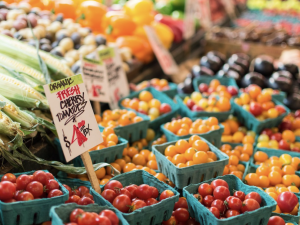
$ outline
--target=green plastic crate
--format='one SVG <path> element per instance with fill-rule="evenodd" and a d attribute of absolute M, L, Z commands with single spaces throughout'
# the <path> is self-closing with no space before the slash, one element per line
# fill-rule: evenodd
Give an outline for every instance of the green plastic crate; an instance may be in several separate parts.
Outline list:
<path fill-rule="evenodd" d="M 214 76 L 212 77 L 202 76 L 204 77 L 195 78 L 193 81 L 193 86 L 195 91 L 199 92 L 199 90 L 198 88 L 201 83 L 205 83 L 205 84 L 209 85 L 211 81 L 215 79 L 220 81 L 220 84 L 226 86 L 233 86 L 237 88 L 237 91 L 239 91 L 239 88 L 236 82 L 233 78 L 219 77 Z"/>
<path fill-rule="evenodd" d="M 123 186 L 127 186 L 133 184 L 139 185 L 146 184 L 156 187 L 161 194 L 165 190 L 171 190 L 175 195 L 169 198 L 165 199 L 161 201 L 156 204 L 139 209 L 131 213 L 121 213 L 130 225 L 153 225 L 160 224 L 171 217 L 173 211 L 174 205 L 179 199 L 179 193 L 175 189 L 164 183 L 160 181 L 152 175 L 145 171 L 140 170 L 133 171 L 119 175 L 110 180 L 117 180 L 121 182 Z M 107 205 L 113 207 L 111 203 L 106 200 L 99 194 L 92 189 L 90 189 L 96 203 L 100 205 Z M 104 185 L 101 188 L 102 192 L 104 189 Z"/>
<path fill-rule="evenodd" d="M 5 203 L 0 200 L 0 217 L 2 225 L 20 225 L 39 224 L 50 220 L 49 214 L 51 207 L 63 204 L 64 202 L 68 200 L 69 196 L 68 190 L 62 186 L 62 185 L 56 178 L 55 180 L 59 182 L 60 189 L 63 193 L 63 195 L 58 197 L 50 198 L 38 199 L 30 201 L 17 202 L 11 203 Z M 36 171 L 31 171 L 29 172 L 17 173 L 13 174 L 17 177 L 23 174 L 31 175 Z M 1 174 L 0 179 L 4 176 Z M 46 169 L 42 171 L 48 172 Z"/>
<path fill-rule="evenodd" d="M 69 222 L 69 216 L 73 210 L 78 208 L 82 209 L 86 212 L 94 212 L 98 214 L 102 211 L 106 209 L 111 210 L 115 212 L 119 219 L 119 225 L 129 225 L 129 224 L 124 218 L 121 213 L 114 209 L 110 207 L 106 206 L 100 206 L 96 204 L 94 204 L 83 206 L 73 203 L 69 204 L 66 204 L 54 207 L 52 207 L 50 212 L 50 216 L 52 220 L 52 225 L 63 225 Z"/>
<path fill-rule="evenodd" d="M 195 218 L 202 225 L 231 225 L 235 224 L 240 225 L 267 225 L 269 217 L 270 217 L 272 212 L 276 209 L 276 201 L 266 193 L 257 187 L 245 185 L 240 179 L 233 175 L 224 175 L 226 176 L 219 177 L 202 182 L 197 184 L 193 184 L 188 186 L 183 189 L 183 196 L 187 198 L 189 208 L 190 216 Z M 262 198 L 261 207 L 254 211 L 250 212 L 246 212 L 237 216 L 224 219 L 218 219 L 203 205 L 192 195 L 198 192 L 198 188 L 200 184 L 205 183 L 210 183 L 216 179 L 221 179 L 225 180 L 228 184 L 231 195 L 233 194 L 233 190 L 238 190 L 242 191 L 246 194 L 253 192 L 257 192 Z"/>
<path fill-rule="evenodd" d="M 158 166 L 159 171 L 160 171 L 164 174 L 174 183 L 177 188 L 181 189 L 190 184 L 196 183 L 219 176 L 223 174 L 224 167 L 228 164 L 229 158 L 226 154 L 222 152 L 213 145 L 203 138 L 201 139 L 206 142 L 209 146 L 210 150 L 215 153 L 218 159 L 217 161 L 209 163 L 201 164 L 183 168 L 179 168 L 177 167 L 165 157 L 164 152 L 166 148 L 170 145 L 175 145 L 176 141 L 174 142 L 169 142 L 161 145 L 157 145 L 153 146 L 152 151 L 155 154 Z"/>

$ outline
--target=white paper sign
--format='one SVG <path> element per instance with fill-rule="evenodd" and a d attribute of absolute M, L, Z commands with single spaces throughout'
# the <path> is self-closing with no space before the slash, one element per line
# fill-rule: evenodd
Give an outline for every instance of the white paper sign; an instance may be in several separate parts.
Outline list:
<path fill-rule="evenodd" d="M 130 94 L 129 86 L 126 74 L 124 70 L 123 70 L 121 57 L 117 48 L 112 47 L 108 47 L 106 48 L 98 51 L 99 58 L 105 63 L 107 72 L 107 77 L 109 86 L 110 100 L 109 104 L 111 109 L 115 109 L 118 108 L 118 101 L 122 98 Z"/>
<path fill-rule="evenodd" d="M 81 58 L 81 70 L 83 74 L 84 82 L 86 86 L 87 92 L 88 90 L 89 99 L 93 101 L 104 102 L 110 103 L 110 97 L 109 86 L 107 76 L 106 67 L 104 63 L 99 59 L 100 60 L 94 60 L 85 58 Z"/>
<path fill-rule="evenodd" d="M 103 142 L 103 139 L 94 115 L 81 74 L 80 74 L 60 80 L 44 86 L 45 93 L 49 103 L 52 115 L 57 131 L 63 151 L 65 158 L 67 162 L 82 154 L 90 149 Z"/>
<path fill-rule="evenodd" d="M 185 9 L 184 26 L 184 31 L 183 35 L 186 40 L 192 37 L 195 33 L 195 11 L 197 6 L 197 2 L 194 0 L 186 0 L 185 3 Z"/>
<path fill-rule="evenodd" d="M 155 31 L 152 27 L 148 26 L 144 26 L 148 39 L 150 43 L 158 61 L 163 70 L 164 73 L 168 75 L 172 75 L 176 74 L 179 70 L 178 66 L 170 53 L 163 45 L 159 38 L 158 37 Z"/>

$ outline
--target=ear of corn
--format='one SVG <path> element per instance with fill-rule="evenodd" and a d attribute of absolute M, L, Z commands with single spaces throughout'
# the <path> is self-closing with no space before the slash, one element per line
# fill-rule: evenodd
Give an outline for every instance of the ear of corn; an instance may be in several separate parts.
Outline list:
<path fill-rule="evenodd" d="M 46 97 L 41 94 L 33 88 L 26 84 L 14 78 L 5 75 L 0 73 L 0 94 L 1 94 L 6 98 L 10 100 L 20 107 L 30 108 L 34 108 L 49 109 L 49 107 Z"/>
<path fill-rule="evenodd" d="M 16 122 L 13 122 L 11 118 L 7 116 L 4 112 L 0 111 L 0 134 L 8 136 L 10 136 L 14 137 L 18 134 L 22 134 L 22 131 L 20 129 L 20 124 Z"/>
<path fill-rule="evenodd" d="M 25 44 L 19 41 L 5 35 L 0 35 L 0 53 L 10 57 L 23 63 L 33 68 L 38 71 L 42 72 L 39 63 L 36 50 L 34 47 Z M 52 79 L 56 80 L 64 78 L 68 76 L 72 76 L 74 75 L 70 68 L 58 59 L 52 56 L 48 53 L 41 50 L 40 49 L 39 54 L 43 60 L 46 64 L 48 68 Z"/>
<path fill-rule="evenodd" d="M 21 126 L 28 128 L 32 128 L 33 126 L 37 124 L 37 121 L 30 115 L 24 111 L 20 110 L 20 108 L 12 102 L 6 98 L 4 96 L 0 95 L 0 101 L 2 101 L 6 103 L 2 110 L 5 114 L 9 116 L 12 120 L 21 124 Z"/>
<path fill-rule="evenodd" d="M 0 134 L 0 147 L 4 148 L 5 150 L 9 150 L 13 145 L 11 141 L 7 136 Z"/>

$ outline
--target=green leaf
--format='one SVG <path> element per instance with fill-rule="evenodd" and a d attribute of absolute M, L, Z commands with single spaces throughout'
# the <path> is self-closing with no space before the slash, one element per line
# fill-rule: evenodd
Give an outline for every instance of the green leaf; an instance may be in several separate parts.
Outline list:
<path fill-rule="evenodd" d="M 106 30 L 106 34 L 110 34 L 109 35 L 111 34 L 113 30 L 113 26 L 111 25 L 109 25 Z"/>
<path fill-rule="evenodd" d="M 0 109 L 5 107 L 6 103 L 7 102 L 0 101 Z"/>

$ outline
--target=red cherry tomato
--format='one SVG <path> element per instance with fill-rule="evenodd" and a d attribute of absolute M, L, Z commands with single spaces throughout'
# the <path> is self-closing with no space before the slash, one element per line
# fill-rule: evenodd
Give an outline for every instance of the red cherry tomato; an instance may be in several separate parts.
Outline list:
<path fill-rule="evenodd" d="M 188 209 L 188 206 L 186 198 L 182 197 L 180 197 L 178 201 L 175 203 L 173 211 L 174 210 L 176 210 L 178 208 L 184 208 Z"/>
<path fill-rule="evenodd" d="M 152 191 L 152 198 L 157 198 L 159 196 L 159 192 L 157 188 L 153 187 L 151 187 Z"/>
<path fill-rule="evenodd" d="M 241 191 L 237 191 L 235 192 L 234 192 L 233 196 L 238 198 L 242 201 L 246 200 L 245 199 L 245 193 Z"/>
<path fill-rule="evenodd" d="M 14 197 L 16 190 L 16 186 L 12 183 L 9 181 L 3 181 L 1 182 L 0 183 L 0 200 L 2 201 L 6 201 L 12 199 Z"/>
<path fill-rule="evenodd" d="M 68 201 L 71 203 L 75 203 L 78 204 L 78 202 L 80 199 L 81 198 L 77 195 L 72 195 L 71 198 L 70 196 Z"/>
<path fill-rule="evenodd" d="M 27 175 L 23 174 L 25 175 L 20 175 L 16 180 L 17 187 L 16 185 L 17 190 L 25 190 L 28 184 L 32 181 L 33 181 L 31 177 L 28 175 Z"/>
<path fill-rule="evenodd" d="M 242 205 L 241 212 L 243 213 L 247 211 L 253 211 L 259 208 L 260 208 L 260 206 L 258 202 L 256 200 L 252 199 L 247 199 L 245 200 L 244 200 Z"/>
<path fill-rule="evenodd" d="M 48 172 L 46 172 L 46 174 L 49 180 L 51 179 L 55 179 L 54 178 L 53 174 L 52 174 Z"/>
<path fill-rule="evenodd" d="M 104 216 L 98 216 L 96 220 L 97 224 L 96 222 L 96 225 L 98 224 L 105 225 L 111 225 L 111 221 L 109 220 L 110 219 Z"/>
<path fill-rule="evenodd" d="M 49 178 L 47 174 L 46 173 L 46 172 L 39 170 L 40 171 L 35 171 L 33 174 L 33 181 L 37 181 L 41 183 L 42 185 L 46 185 L 48 180 L 49 180 Z"/>
<path fill-rule="evenodd" d="M 117 188 L 121 189 L 122 187 L 123 189 L 123 186 L 120 182 L 116 180 L 111 180 L 113 181 L 110 181 L 105 185 L 104 190 L 108 189 L 115 190 Z"/>
<path fill-rule="evenodd" d="M 59 185 L 57 181 L 53 179 L 49 179 L 47 182 L 46 186 L 45 184 L 46 188 L 47 193 L 48 193 L 52 190 L 57 189 L 59 189 Z"/>
<path fill-rule="evenodd" d="M 116 195 L 121 195 L 122 194 L 127 195 L 131 200 L 132 198 L 132 197 L 130 193 L 127 189 L 123 188 L 121 189 L 117 189 L 114 191 L 118 194 Z"/>
<path fill-rule="evenodd" d="M 229 189 L 223 186 L 219 186 L 215 188 L 213 192 L 213 195 L 215 199 L 220 199 L 224 201 L 229 195 L 230 197 L 230 193 Z"/>
<path fill-rule="evenodd" d="M 201 184 L 198 188 L 198 193 L 203 197 L 207 196 L 208 195 L 212 195 L 213 191 L 213 189 L 211 185 L 206 183 Z"/>
<path fill-rule="evenodd" d="M 79 185 L 78 190 L 80 194 L 80 198 L 81 197 L 85 195 L 83 194 L 90 193 L 89 190 L 90 189 L 84 186 L 80 186 Z"/>
<path fill-rule="evenodd" d="M 147 206 L 156 204 L 157 203 L 159 202 L 157 200 L 153 198 L 150 198 L 146 200 L 146 202 Z"/>
<path fill-rule="evenodd" d="M 139 199 L 146 200 L 152 197 L 152 189 L 149 185 L 145 184 L 141 184 L 143 185 L 138 186 L 135 192 L 136 195 Z"/>
<path fill-rule="evenodd" d="M 131 202 L 130 198 L 126 195 L 120 195 L 116 197 L 113 201 L 113 206 L 119 210 L 120 211 L 124 213 L 128 213 L 128 212 L 130 208 Z"/>
<path fill-rule="evenodd" d="M 132 212 L 136 210 L 144 207 L 148 205 L 143 201 L 141 200 L 134 200 L 136 201 L 132 202 L 130 209 L 130 212 Z"/>
<path fill-rule="evenodd" d="M 116 212 L 114 212 L 110 210 L 104 210 L 102 211 L 101 211 L 99 215 L 101 216 L 105 216 L 106 217 L 110 220 L 111 224 L 112 225 L 119 225 L 119 219 L 115 213 Z"/>
<path fill-rule="evenodd" d="M 174 215 L 177 221 L 182 222 L 186 222 L 189 218 L 190 217 L 189 214 L 188 210 L 184 208 L 179 208 L 174 211 Z"/>
<path fill-rule="evenodd" d="M 97 220 L 98 216 L 97 214 L 88 212 L 83 213 L 81 216 L 78 217 L 78 225 L 96 225 Z"/>
<path fill-rule="evenodd" d="M 171 216 L 169 220 L 163 222 L 162 224 L 165 225 L 177 225 L 177 220 L 176 222 L 175 216 Z"/>
<path fill-rule="evenodd" d="M 69 197 L 72 196 L 72 189 L 67 185 L 63 184 L 63 186 L 67 189 L 69 193 Z"/>
<path fill-rule="evenodd" d="M 236 216 L 241 214 L 237 211 L 235 210 L 227 210 L 225 215 L 227 219 L 228 218 Z"/>
<path fill-rule="evenodd" d="M 76 209 L 75 209 L 71 212 L 70 217 L 70 222 L 72 222 L 77 223 L 78 217 L 82 215 L 84 212 L 84 210 L 78 208 Z"/>
<path fill-rule="evenodd" d="M 221 214 L 222 214 L 224 213 L 226 208 L 225 207 L 224 201 L 220 200 L 221 199 L 217 199 L 215 200 L 211 203 L 211 207 L 214 207 L 218 209 Z"/>
<path fill-rule="evenodd" d="M 200 223 L 196 222 L 195 219 L 191 219 L 193 218 L 189 219 L 190 220 L 186 221 L 185 225 L 200 225 Z"/>
<path fill-rule="evenodd" d="M 113 203 L 114 199 L 116 198 L 117 194 L 116 192 L 110 189 L 105 189 L 107 190 L 104 190 L 101 194 L 102 197 L 111 203 Z"/>
<path fill-rule="evenodd" d="M 225 181 L 221 179 L 217 179 L 213 181 L 212 180 L 211 187 L 214 189 L 219 186 L 223 186 L 228 188 L 229 189 L 228 183 Z"/>
<path fill-rule="evenodd" d="M 40 198 L 43 194 L 44 193 L 43 186 L 40 182 L 36 181 L 33 181 L 29 183 L 26 188 L 26 191 L 30 192 L 34 197 L 35 198 Z"/>
<path fill-rule="evenodd" d="M 258 193 L 254 192 L 251 192 L 249 193 L 245 196 L 245 200 L 248 199 L 252 199 L 256 200 L 260 205 L 262 200 L 261 197 Z"/>
<path fill-rule="evenodd" d="M 174 196 L 174 193 L 173 192 L 169 190 L 166 190 L 162 192 L 160 196 L 160 201 L 170 197 Z"/>
<path fill-rule="evenodd" d="M 211 195 L 208 195 L 204 197 L 203 202 L 206 207 L 211 207 L 212 202 L 216 199 Z"/>
<path fill-rule="evenodd" d="M 128 186 L 124 188 L 129 191 L 132 199 L 136 197 L 136 196 L 135 192 L 138 186 L 134 184 Z"/>
<path fill-rule="evenodd" d="M 25 191 L 21 193 L 18 195 L 18 201 L 29 201 L 34 199 L 34 196 L 29 192 Z"/>
<path fill-rule="evenodd" d="M 63 195 L 63 192 L 57 189 L 53 189 L 55 190 L 51 190 L 48 194 L 48 198 L 57 197 Z"/>
<path fill-rule="evenodd" d="M 199 194 L 194 194 L 194 197 L 201 203 L 203 203 L 203 197 Z"/>
<path fill-rule="evenodd" d="M 1 179 L 1 181 L 9 181 L 13 183 L 16 183 L 16 176 L 15 175 L 11 173 L 8 173 L 4 175 L 3 176 Z"/>
<path fill-rule="evenodd" d="M 76 189 L 72 191 L 72 195 L 75 195 L 80 196 L 80 193 L 78 189 Z"/>
<path fill-rule="evenodd" d="M 284 192 L 278 195 L 277 202 L 277 203 L 279 207 L 283 213 L 288 213 L 292 211 L 294 209 L 298 202 L 298 198 L 297 197 L 294 193 L 287 191 L 288 192 Z"/>
<path fill-rule="evenodd" d="M 209 210 L 216 218 L 220 218 L 220 211 L 215 207 L 210 207 Z"/>
<path fill-rule="evenodd" d="M 261 114 L 263 110 L 261 104 L 257 102 L 251 102 L 250 105 L 250 113 L 255 116 L 257 116 L 261 115 Z"/>
<path fill-rule="evenodd" d="M 234 210 L 240 211 L 240 210 L 242 206 L 242 202 L 239 198 L 235 197 L 231 197 L 233 198 L 230 198 L 229 202 L 227 202 L 229 209 Z"/>
<path fill-rule="evenodd" d="M 94 200 L 93 196 L 89 193 L 87 193 L 82 196 L 85 197 L 92 199 L 90 200 Z"/>
<path fill-rule="evenodd" d="M 285 225 L 285 222 L 281 217 L 277 216 L 273 216 L 271 217 L 270 217 L 267 225 Z"/>
<path fill-rule="evenodd" d="M 80 198 L 80 199 L 77 204 L 80 205 L 87 205 L 92 204 L 95 202 L 93 200 L 87 197 L 84 197 Z"/>

